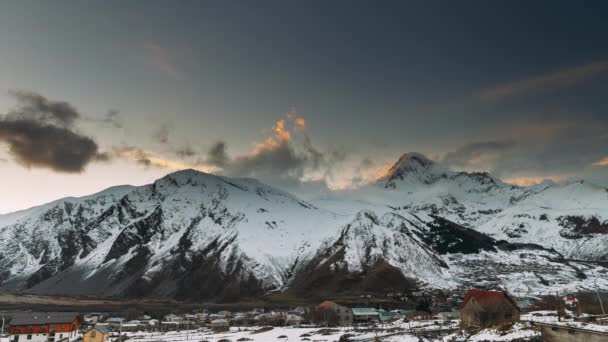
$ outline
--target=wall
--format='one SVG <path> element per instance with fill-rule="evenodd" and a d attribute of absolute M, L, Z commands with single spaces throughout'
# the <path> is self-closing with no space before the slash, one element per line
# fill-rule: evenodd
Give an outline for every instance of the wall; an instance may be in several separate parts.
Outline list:
<path fill-rule="evenodd" d="M 565 328 L 556 328 L 549 326 L 541 326 L 541 330 L 544 342 L 604 342 L 608 341 L 608 334 L 603 334 L 588 332 Z"/>
<path fill-rule="evenodd" d="M 96 330 L 90 330 L 84 334 L 83 335 L 83 342 L 101 342 L 108 341 L 109 337 L 109 334 L 103 334 L 100 332 Z M 92 334 L 93 331 L 96 333 Z"/>

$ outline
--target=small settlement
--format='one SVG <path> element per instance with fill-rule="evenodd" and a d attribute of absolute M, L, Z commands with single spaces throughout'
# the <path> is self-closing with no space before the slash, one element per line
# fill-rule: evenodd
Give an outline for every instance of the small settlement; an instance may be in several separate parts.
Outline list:
<path fill-rule="evenodd" d="M 104 342 L 115 340 L 123 334 L 139 332 L 148 333 L 207 329 L 218 332 L 226 331 L 232 327 L 278 327 L 282 326 L 303 327 L 375 327 L 393 324 L 405 324 L 416 327 L 415 321 L 435 322 L 439 330 L 453 333 L 457 331 L 474 333 L 487 329 L 498 329 L 516 324 L 523 316 L 527 316 L 527 322 L 548 342 L 574 341 L 608 341 L 608 315 L 598 316 L 583 315 L 578 323 L 579 317 L 572 317 L 568 324 L 560 321 L 549 323 L 541 318 L 537 320 L 535 315 L 524 314 L 515 300 L 507 292 L 474 289 L 466 292 L 452 309 L 433 310 L 430 306 L 420 305 L 414 308 L 394 308 L 384 307 L 380 304 L 372 305 L 351 305 L 347 302 L 328 300 L 307 307 L 277 308 L 270 309 L 258 308 L 236 311 L 223 310 L 215 311 L 201 309 L 186 313 L 167 313 L 161 314 L 128 312 L 124 313 L 96 312 L 79 313 L 73 312 L 14 312 L 0 313 L 7 322 L 8 342 L 70 342 L 78 340 L 85 342 Z M 574 296 L 563 300 L 564 307 L 572 309 L 576 302 Z M 598 329 L 599 332 L 590 331 L 590 323 L 597 325 L 606 324 L 606 329 Z"/>

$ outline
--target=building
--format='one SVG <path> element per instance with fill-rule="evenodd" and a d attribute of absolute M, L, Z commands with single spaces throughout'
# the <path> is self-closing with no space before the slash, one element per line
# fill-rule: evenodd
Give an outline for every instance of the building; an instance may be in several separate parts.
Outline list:
<path fill-rule="evenodd" d="M 82 338 L 82 342 L 106 342 L 109 340 L 110 332 L 108 328 L 101 326 L 103 327 L 94 327 L 90 329 L 84 333 Z"/>
<path fill-rule="evenodd" d="M 326 324 L 329 325 L 350 326 L 353 322 L 353 312 L 347 307 L 338 304 L 332 301 L 325 301 L 320 304 L 310 309 L 308 313 L 309 320 L 313 322 Z"/>
<path fill-rule="evenodd" d="M 110 330 L 119 330 L 121 326 L 125 323 L 126 319 L 121 317 L 109 317 L 105 322 L 108 326 Z"/>
<path fill-rule="evenodd" d="M 293 314 L 288 314 L 285 319 L 286 324 L 289 325 L 299 325 L 303 323 L 304 321 L 304 320 L 301 316 Z"/>
<path fill-rule="evenodd" d="M 499 325 L 503 323 L 519 321 L 520 315 L 520 310 L 515 302 L 506 292 L 500 291 L 471 290 L 466 293 L 463 303 L 460 308 L 461 326 L 466 329 L 481 329 Z"/>
<path fill-rule="evenodd" d="M 379 320 L 380 316 L 379 312 L 375 309 L 371 308 L 352 308 L 353 316 L 354 321 L 359 322 L 364 322 L 375 321 Z"/>
<path fill-rule="evenodd" d="M 228 328 L 229 326 L 229 321 L 226 319 L 216 319 L 212 321 L 211 321 L 209 325 L 209 327 L 215 329 Z"/>
<path fill-rule="evenodd" d="M 62 341 L 69 342 L 74 341 L 78 338 L 79 318 L 77 313 L 69 312 L 27 312 L 13 315 L 8 328 L 10 342 L 57 342 Z"/>

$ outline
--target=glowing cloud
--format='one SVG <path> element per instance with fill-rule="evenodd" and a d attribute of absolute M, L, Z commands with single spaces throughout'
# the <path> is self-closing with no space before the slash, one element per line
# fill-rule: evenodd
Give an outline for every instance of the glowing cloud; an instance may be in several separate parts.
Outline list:
<path fill-rule="evenodd" d="M 608 166 L 608 157 L 607 157 L 593 163 L 592 165 L 595 166 Z"/>
<path fill-rule="evenodd" d="M 209 173 L 213 173 L 222 170 L 216 166 L 203 163 L 188 163 L 165 158 L 155 153 L 131 146 L 115 147 L 112 153 L 113 157 L 135 162 L 144 166 L 175 171 L 185 169 L 192 169 Z"/>
<path fill-rule="evenodd" d="M 530 186 L 542 183 L 546 181 L 560 182 L 567 178 L 563 176 L 554 175 L 552 176 L 541 176 L 517 177 L 503 180 L 507 183 L 519 186 L 524 187 Z"/>

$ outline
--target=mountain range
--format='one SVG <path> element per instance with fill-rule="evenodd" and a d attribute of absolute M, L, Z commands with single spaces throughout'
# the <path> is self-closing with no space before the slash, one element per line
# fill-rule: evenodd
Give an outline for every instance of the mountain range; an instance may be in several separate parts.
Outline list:
<path fill-rule="evenodd" d="M 116 186 L 86 197 L 66 198 L 25 210 L 0 216 L 0 290 L 22 293 L 130 298 L 159 298 L 225 302 L 245 300 L 280 293 L 312 298 L 343 294 L 383 293 L 415 288 L 453 290 L 475 287 L 503 288 L 518 296 L 530 296 L 608 286 L 608 219 L 608 190 L 582 180 L 520 187 L 505 183 L 489 174 L 452 171 L 418 153 L 407 153 L 402 156 L 386 174 L 373 183 L 354 190 L 336 191 L 302 198 L 249 178 L 232 178 L 188 170 L 175 172 L 144 186 Z"/>

